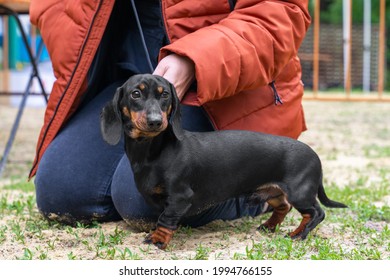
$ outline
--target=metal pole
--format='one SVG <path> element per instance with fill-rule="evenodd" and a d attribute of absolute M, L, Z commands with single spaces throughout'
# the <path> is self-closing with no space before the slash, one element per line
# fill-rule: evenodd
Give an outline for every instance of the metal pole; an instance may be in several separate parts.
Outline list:
<path fill-rule="evenodd" d="M 4 16 L 3 19 L 3 70 L 2 77 L 4 78 L 2 86 L 4 91 L 8 91 L 9 89 L 9 43 L 8 36 L 9 38 L 8 31 L 9 29 L 8 24 L 9 26 L 8 20 L 8 16 Z"/>
<path fill-rule="evenodd" d="M 25 90 L 21 101 L 19 105 L 19 108 L 13 125 L 11 129 L 10 135 L 6 144 L 6 146 L 2 157 L 0 161 L 0 177 L 2 177 L 3 172 L 4 172 L 8 157 L 10 153 L 13 143 L 15 139 L 16 135 L 24 110 L 27 100 L 27 99 L 30 94 L 31 87 L 33 82 L 33 78 L 37 78 L 37 73 L 33 72 L 33 74 L 31 74 Z M 37 63 L 38 62 L 43 50 L 43 42 L 41 41 L 39 46 L 38 47 L 37 56 L 35 59 L 35 63 Z M 47 101 L 47 98 L 45 94 L 44 95 L 44 96 Z"/>
<path fill-rule="evenodd" d="M 344 50 L 344 85 L 345 91 L 348 97 L 350 96 L 351 88 L 351 35 L 352 19 L 351 14 L 352 0 L 343 0 L 343 28 Z"/>
<path fill-rule="evenodd" d="M 371 59 L 370 61 L 371 55 L 371 0 L 364 0 L 364 12 L 363 45 L 363 91 L 367 93 L 371 92 L 370 91 L 370 77 Z"/>
<path fill-rule="evenodd" d="M 385 52 L 385 16 L 386 2 L 385 0 L 381 0 L 380 5 L 380 20 L 379 49 L 378 73 L 378 95 L 381 99 L 382 98 L 384 86 L 384 74 Z"/>
<path fill-rule="evenodd" d="M 17 13 L 10 9 L 1 5 L 0 4 L 0 8 L 4 10 L 8 14 L 14 17 L 21 33 L 24 46 L 26 47 L 29 58 L 33 69 L 31 74 L 25 91 L 21 101 L 17 115 L 11 130 L 10 136 L 8 140 L 2 157 L 0 161 L 0 178 L 5 170 L 6 163 L 18 129 L 19 125 L 25 106 L 28 96 L 30 93 L 30 89 L 34 78 L 36 78 L 41 88 L 42 94 L 47 103 L 48 100 L 43 84 L 38 72 L 38 67 L 37 65 L 43 49 L 43 42 L 39 45 L 37 55 L 38 56 L 34 57 L 30 48 L 27 37 L 23 29 L 23 25 L 21 23 Z"/>
<path fill-rule="evenodd" d="M 316 97 L 318 93 L 319 75 L 319 43 L 320 21 L 320 0 L 315 0 L 314 15 L 314 30 L 313 34 L 314 39 L 313 44 L 313 93 Z"/>

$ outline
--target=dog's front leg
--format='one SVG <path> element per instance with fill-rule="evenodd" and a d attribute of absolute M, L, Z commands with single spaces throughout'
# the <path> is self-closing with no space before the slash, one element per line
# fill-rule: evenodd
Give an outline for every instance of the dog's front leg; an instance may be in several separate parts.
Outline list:
<path fill-rule="evenodd" d="M 175 231 L 178 227 L 179 223 L 181 219 L 187 212 L 191 206 L 191 200 L 193 193 L 191 189 L 187 188 L 186 187 L 186 191 L 180 190 L 180 192 L 173 191 L 167 198 L 166 205 L 163 212 L 160 216 L 157 223 L 157 228 L 145 238 L 144 242 L 148 244 L 152 244 L 156 245 L 160 249 L 165 249 L 169 243 Z"/>

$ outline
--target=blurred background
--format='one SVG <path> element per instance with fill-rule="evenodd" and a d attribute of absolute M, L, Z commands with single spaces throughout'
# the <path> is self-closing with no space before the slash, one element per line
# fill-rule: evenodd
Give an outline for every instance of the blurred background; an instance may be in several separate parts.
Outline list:
<path fill-rule="evenodd" d="M 311 91 L 325 93 L 346 92 L 363 93 L 373 92 L 381 94 L 390 90 L 390 76 L 388 72 L 390 68 L 390 44 L 389 40 L 390 24 L 390 2 L 385 0 L 309 0 L 309 7 L 312 18 L 312 24 L 298 54 L 302 62 L 303 72 L 302 79 L 310 96 Z M 15 95 L 22 94 L 31 71 L 28 54 L 22 40 L 22 36 L 14 18 L 3 15 L 0 21 L 0 95 L 11 93 Z M 29 23 L 28 9 L 22 10 L 19 17 L 27 34 L 31 50 L 35 54 L 41 39 L 38 31 Z M 39 61 L 40 74 L 48 93 L 54 80 L 47 52 L 44 48 Z M 0 3 L 21 2 L 29 3 L 28 0 L 11 1 L 7 0 L 0 0 Z M 36 81 L 34 81 L 31 92 L 37 93 L 38 89 Z M 18 97 L 11 98 L 12 105 L 17 105 Z M 42 105 L 42 102 L 36 101 L 36 105 Z M 29 104 L 35 105 L 30 99 Z"/>
<path fill-rule="evenodd" d="M 390 87 L 390 76 L 388 72 L 390 64 L 389 40 L 390 22 L 390 2 L 383 0 L 311 0 L 309 6 L 312 17 L 312 24 L 302 45 L 299 52 L 303 68 L 303 75 L 302 79 L 308 89 L 324 91 L 360 91 L 367 92 L 372 91 L 376 92 L 389 91 Z"/>

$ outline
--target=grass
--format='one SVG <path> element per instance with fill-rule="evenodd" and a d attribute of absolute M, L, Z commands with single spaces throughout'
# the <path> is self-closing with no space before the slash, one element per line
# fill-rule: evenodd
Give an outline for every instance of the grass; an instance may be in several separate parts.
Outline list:
<path fill-rule="evenodd" d="M 363 147 L 365 154 L 366 157 L 369 158 L 385 158 L 390 157 L 390 146 L 384 146 L 372 145 L 368 145 L 370 146 L 365 146 Z"/>
<path fill-rule="evenodd" d="M 363 170 L 356 169 L 350 172 L 356 175 L 355 179 L 343 184 L 327 179 L 325 185 L 328 196 L 349 205 L 349 209 L 326 209 L 326 220 L 303 241 L 293 241 L 285 236 L 299 224 L 300 216 L 296 210 L 291 211 L 280 228 L 274 233 L 260 233 L 255 229 L 268 218 L 268 214 L 253 218 L 245 218 L 232 222 L 217 222 L 201 228 L 182 227 L 176 233 L 173 240 L 165 252 L 158 252 L 160 259 L 183 259 L 196 260 L 219 259 L 248 260 L 299 260 L 303 259 L 322 260 L 367 260 L 390 259 L 390 208 L 389 204 L 390 192 L 390 169 L 386 167 L 378 167 L 373 163 L 368 163 Z M 108 228 L 103 224 L 95 223 L 91 225 L 79 224 L 73 227 L 44 219 L 37 210 L 34 192 L 34 185 L 30 182 L 14 181 L 2 187 L 0 194 L 0 249 L 0 259 L 11 256 L 15 259 L 23 260 L 38 259 L 61 259 L 78 260 L 82 259 L 127 260 L 134 260 L 155 258 L 157 250 L 154 246 L 142 244 L 143 234 L 135 233 L 128 229 L 124 223 L 113 224 Z M 373 160 L 387 158 L 386 149 L 383 156 L 374 156 Z M 369 150 L 377 150 L 376 146 L 371 146 Z M 236 244 L 245 244 L 235 249 Z M 7 250 L 11 250 L 12 254 L 7 254 Z"/>
<path fill-rule="evenodd" d="M 363 260 L 390 259 L 390 207 L 380 202 L 382 198 L 390 196 L 388 171 L 380 170 L 378 180 L 373 182 L 366 176 L 361 176 L 355 181 L 342 187 L 332 182 L 325 185 L 328 195 L 336 200 L 342 201 L 348 205 L 350 209 L 326 209 L 327 218 L 305 241 L 295 241 L 285 237 L 289 229 L 298 225 L 300 218 L 296 211 L 292 216 L 288 216 L 282 226 L 274 233 L 258 233 L 255 229 L 269 214 L 254 218 L 245 218 L 235 221 L 233 226 L 229 223 L 219 223 L 212 225 L 209 230 L 216 233 L 218 241 L 208 244 L 201 241 L 192 248 L 192 253 L 183 258 L 193 260 L 224 259 L 223 250 L 234 244 L 236 236 L 240 242 L 246 239 L 249 243 L 246 248 L 231 255 L 230 259 L 243 260 L 289 260 L 293 259 L 334 260 L 348 259 L 353 260 Z M 13 217 L 0 225 L 0 245 L 10 243 L 19 248 L 19 252 L 15 252 L 14 259 L 24 260 L 37 259 L 55 259 L 59 250 L 67 252 L 61 257 L 71 260 L 87 259 L 128 260 L 146 259 L 157 250 L 152 246 L 133 246 L 137 244 L 128 244 L 127 240 L 133 233 L 119 225 L 108 231 L 99 224 L 86 225 L 82 224 L 72 227 L 43 219 L 36 209 L 32 183 L 15 183 L 4 187 L 4 190 L 18 191 L 17 196 L 11 197 L 4 191 L 0 199 L 0 219 L 9 216 Z M 172 243 L 167 250 L 170 259 L 183 259 L 176 252 L 191 239 L 201 238 L 201 229 L 182 227 L 175 235 L 176 242 Z M 54 238 L 47 235 L 53 230 Z M 327 233 L 322 232 L 323 227 L 327 227 Z"/>

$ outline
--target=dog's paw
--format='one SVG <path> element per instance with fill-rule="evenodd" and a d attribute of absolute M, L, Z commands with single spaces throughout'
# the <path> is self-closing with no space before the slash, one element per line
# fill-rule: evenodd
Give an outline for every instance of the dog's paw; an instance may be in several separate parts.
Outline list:
<path fill-rule="evenodd" d="M 158 248 L 164 250 L 167 246 L 172 238 L 174 231 L 163 227 L 158 226 L 156 230 L 149 234 L 145 237 L 144 242 L 146 244 L 153 244 Z"/>
<path fill-rule="evenodd" d="M 159 242 L 154 243 L 151 236 L 152 236 L 152 234 L 148 234 L 145 238 L 143 242 L 145 244 L 152 244 L 156 246 L 158 248 L 164 250 L 167 246 L 169 244 L 166 244 Z"/>
<path fill-rule="evenodd" d="M 292 232 L 288 233 L 286 237 L 288 237 L 292 239 L 293 240 L 302 240 L 302 241 L 306 239 L 308 235 L 308 232 L 303 232 L 303 231 L 298 233 Z"/>
<path fill-rule="evenodd" d="M 265 232 L 270 232 L 272 233 L 276 231 L 276 227 L 273 227 L 265 223 L 263 224 L 261 224 L 257 229 L 257 230 Z"/>

